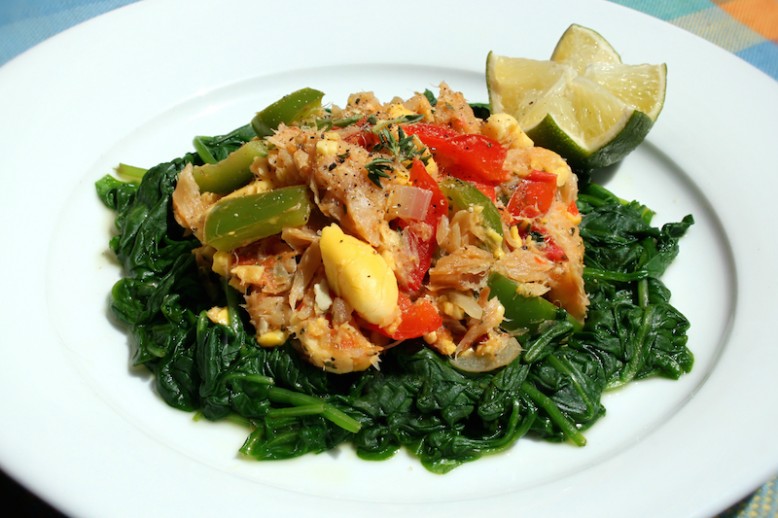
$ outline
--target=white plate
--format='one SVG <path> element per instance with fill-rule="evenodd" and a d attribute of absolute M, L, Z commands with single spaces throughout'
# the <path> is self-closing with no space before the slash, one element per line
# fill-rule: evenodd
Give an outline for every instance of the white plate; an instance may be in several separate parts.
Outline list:
<path fill-rule="evenodd" d="M 0 69 L 0 97 L 3 199 L 0 210 L 4 246 L 0 338 L 0 466 L 67 514 L 104 516 L 225 515 L 249 512 L 330 515 L 359 511 L 381 516 L 404 512 L 435 517 L 517 509 L 523 514 L 551 516 L 681 516 L 714 514 L 761 484 L 777 470 L 778 347 L 771 327 L 778 305 L 777 248 L 772 229 L 778 173 L 774 153 L 778 124 L 778 87 L 770 78 L 701 39 L 617 5 L 591 1 L 500 1 L 485 6 L 468 1 L 399 1 L 369 6 L 362 2 L 263 3 L 235 0 L 207 4 L 179 1 L 135 3 L 58 35 Z M 120 161 L 149 166 L 190 149 L 193 135 L 223 133 L 245 123 L 257 109 L 294 89 L 309 85 L 326 91 L 327 101 L 343 104 L 349 91 L 373 90 L 384 100 L 447 82 L 474 101 L 486 101 L 483 71 L 486 52 L 546 59 L 565 27 L 574 22 L 596 28 L 619 49 L 625 62 L 668 62 L 667 105 L 647 141 L 622 164 L 608 186 L 623 197 L 636 198 L 656 209 L 658 224 L 692 213 L 697 221 L 683 242 L 681 255 L 665 277 L 678 308 L 692 320 L 689 345 L 696 355 L 695 371 L 676 382 L 651 379 L 605 397 L 608 415 L 589 431 L 585 449 L 522 440 L 511 451 L 466 465 L 444 476 L 431 475 L 406 454 L 378 464 L 359 461 L 349 449 L 287 462 L 258 463 L 235 457 L 246 432 L 224 423 L 193 422 L 192 415 L 167 408 L 153 392 L 148 375 L 130 370 L 126 335 L 107 319 L 107 295 L 120 270 L 105 250 L 112 219 L 94 195 L 94 182 Z"/>

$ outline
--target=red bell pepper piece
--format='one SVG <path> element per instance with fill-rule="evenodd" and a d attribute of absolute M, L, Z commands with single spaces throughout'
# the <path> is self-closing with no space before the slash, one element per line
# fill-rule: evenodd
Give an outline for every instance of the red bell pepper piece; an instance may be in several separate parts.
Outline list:
<path fill-rule="evenodd" d="M 410 291 L 417 291 L 421 286 L 423 279 L 430 267 L 435 249 L 435 239 L 434 232 L 441 218 L 448 213 L 448 200 L 443 194 L 437 183 L 429 174 L 421 161 L 415 158 L 410 169 L 410 181 L 413 186 L 431 191 L 432 195 L 426 215 L 423 221 L 431 226 L 433 230 L 432 237 L 424 239 L 410 229 L 407 230 L 411 246 L 415 250 L 418 257 L 418 262 L 415 268 L 407 273 L 405 281 L 401 288 Z M 400 228 L 407 228 L 407 222 L 401 221 L 397 223 Z"/>
<path fill-rule="evenodd" d="M 432 225 L 436 226 L 442 216 L 447 215 L 448 211 L 448 200 L 442 192 L 436 180 L 430 176 L 421 160 L 414 159 L 410 171 L 410 183 L 414 186 L 423 189 L 428 190 L 432 192 L 432 197 L 424 221 Z"/>
<path fill-rule="evenodd" d="M 406 135 L 417 135 L 427 148 L 436 149 L 441 146 L 449 139 L 461 134 L 461 133 L 447 127 L 428 123 L 413 123 L 415 124 L 403 125 L 403 129 Z"/>
<path fill-rule="evenodd" d="M 501 183 L 507 180 L 510 172 L 503 170 L 503 164 L 507 155 L 506 149 L 497 141 L 481 134 L 460 134 L 448 128 L 431 124 L 418 123 L 409 125 L 403 127 L 406 134 L 418 136 L 422 143 L 429 148 L 439 166 L 447 173 L 460 179 L 493 185 Z"/>
<path fill-rule="evenodd" d="M 361 128 L 360 131 L 352 133 L 345 137 L 344 141 L 351 144 L 357 145 L 369 151 L 371 151 L 380 141 L 379 137 L 373 132 L 367 120 L 366 116 L 355 123 L 356 126 Z"/>
<path fill-rule="evenodd" d="M 419 235 L 414 232 L 409 230 L 408 235 L 411 245 L 411 249 L 415 250 L 418 257 L 418 262 L 411 272 L 407 272 L 405 277 L 400 284 L 401 289 L 412 291 L 420 290 L 424 277 L 431 266 L 432 258 L 434 251 L 434 240 L 423 240 Z"/>
<path fill-rule="evenodd" d="M 516 218 L 533 218 L 545 214 L 549 209 L 554 199 L 557 189 L 556 182 L 557 178 L 555 174 L 542 171 L 533 170 L 529 175 L 521 180 L 518 185 L 507 206 L 508 211 Z"/>
<path fill-rule="evenodd" d="M 417 338 L 436 330 L 442 325 L 443 321 L 435 306 L 428 299 L 419 299 L 414 302 L 412 302 L 407 294 L 401 291 L 398 296 L 398 303 L 400 310 L 400 322 L 398 326 L 390 332 L 385 328 L 380 328 L 374 324 L 366 323 L 363 325 L 367 328 L 378 332 L 394 340 L 405 340 L 413 338 Z"/>
<path fill-rule="evenodd" d="M 550 260 L 555 262 L 559 262 L 567 260 L 567 257 L 563 249 L 549 236 L 545 234 L 544 239 L 544 243 L 542 247 L 545 256 Z"/>
<path fill-rule="evenodd" d="M 396 340 L 402 340 L 419 337 L 436 330 L 442 325 L 442 318 L 433 304 L 428 299 L 419 299 L 412 303 L 406 295 L 401 292 L 398 298 L 401 314 L 401 321 L 397 329 L 392 332 L 390 337 Z"/>
<path fill-rule="evenodd" d="M 564 261 L 568 259 L 565 252 L 547 232 L 545 228 L 536 224 L 532 224 L 530 227 L 525 226 L 519 230 L 519 235 L 524 238 L 531 233 L 534 234 L 533 239 L 539 242 L 538 248 L 542 251 L 544 256 L 550 260 L 556 262 Z"/>

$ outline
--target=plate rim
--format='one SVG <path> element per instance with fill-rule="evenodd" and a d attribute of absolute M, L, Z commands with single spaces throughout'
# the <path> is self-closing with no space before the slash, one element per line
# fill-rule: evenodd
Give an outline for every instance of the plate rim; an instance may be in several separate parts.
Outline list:
<path fill-rule="evenodd" d="M 151 13 L 155 11 L 170 13 L 179 2 L 161 2 L 161 7 L 150 7 L 148 3 L 131 4 L 117 10 L 88 21 L 65 32 L 11 61 L 0 69 L 0 92 L 4 91 L 3 87 L 14 81 L 12 74 L 21 69 L 32 66 L 37 66 L 50 55 L 56 56 L 61 53 L 57 45 L 64 44 L 67 39 L 70 43 L 81 38 L 81 34 L 90 34 L 108 29 L 112 25 L 122 25 L 124 19 L 137 20 L 145 12 Z M 6 459 L 0 456 L 0 464 L 27 485 L 35 488 L 37 479 L 25 475 L 24 469 L 20 469 L 12 463 L 6 463 Z M 683 32 L 679 29 L 665 27 L 652 18 L 647 17 L 635 11 L 637 17 L 657 31 L 677 31 L 676 35 L 683 40 L 692 35 Z M 760 473 L 751 474 L 748 478 L 750 484 L 756 480 L 766 480 L 778 467 L 778 461 L 774 460 L 770 466 L 764 466 Z M 738 61 L 729 60 L 726 64 L 726 68 L 733 68 L 743 74 L 748 79 L 753 79 L 753 74 L 748 72 L 757 70 L 744 62 L 741 67 L 735 65 Z M 738 306 L 738 312 L 732 317 L 736 320 L 734 332 L 740 334 L 744 332 L 738 326 L 742 320 L 742 311 L 748 312 L 754 310 L 751 304 L 746 304 L 747 299 L 742 307 Z M 698 42 L 701 48 L 708 48 L 707 54 L 714 55 L 730 55 L 724 51 L 715 52 L 709 47 L 707 42 Z M 603 2 L 590 2 L 595 6 L 604 11 L 610 11 L 615 4 L 607 4 Z M 71 506 L 75 503 L 64 494 L 55 496 L 56 500 L 61 500 L 65 506 Z M 733 493 L 731 491 L 727 497 L 720 497 L 718 504 L 732 502 Z M 775 94 L 775 90 L 771 90 L 765 85 L 759 85 L 762 89 L 758 95 L 762 95 L 766 92 Z M 769 255 L 774 258 L 775 246 L 765 248 Z M 566 2 L 551 2 L 555 5 L 571 5 Z M 753 287 L 748 285 L 749 291 L 746 295 L 753 295 Z M 737 267 L 743 267 L 737 256 Z M 243 2 L 235 1 L 234 5 L 243 5 Z M 725 354 L 725 360 L 730 361 L 729 355 Z M 737 239 L 734 245 L 739 245 L 741 240 Z M 470 2 L 458 2 L 464 6 Z M 745 491 L 752 488 L 747 489 L 743 487 L 740 491 Z M 663 115 L 664 118 L 676 118 Z M 6 104 L 0 104 L 4 108 Z M 730 214 L 726 212 L 725 217 Z"/>

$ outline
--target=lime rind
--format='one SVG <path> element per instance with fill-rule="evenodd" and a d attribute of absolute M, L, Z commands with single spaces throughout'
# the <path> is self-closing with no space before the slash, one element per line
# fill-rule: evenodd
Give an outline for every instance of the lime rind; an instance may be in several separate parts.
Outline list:
<path fill-rule="evenodd" d="M 644 140 L 655 122 L 640 111 L 632 111 L 623 128 L 610 142 L 598 149 L 588 149 L 575 140 L 565 131 L 561 129 L 552 115 L 547 115 L 538 125 L 527 131 L 527 135 L 532 139 L 535 145 L 554 151 L 564 157 L 573 170 L 581 172 L 586 172 L 609 166 L 621 160 Z"/>
<path fill-rule="evenodd" d="M 589 169 L 597 169 L 611 165 L 620 161 L 643 142 L 654 124 L 654 120 L 649 117 L 645 114 L 639 111 L 633 111 L 623 128 L 616 137 L 611 140 L 589 157 L 584 168 Z"/>

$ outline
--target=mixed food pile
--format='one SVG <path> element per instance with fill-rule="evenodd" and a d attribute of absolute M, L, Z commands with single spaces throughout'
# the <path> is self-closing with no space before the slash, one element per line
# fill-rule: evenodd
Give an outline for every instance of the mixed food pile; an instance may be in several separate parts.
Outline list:
<path fill-rule="evenodd" d="M 439 353 L 454 358 L 455 364 L 470 370 L 491 370 L 515 360 L 521 349 L 517 338 L 529 330 L 520 309 L 507 316 L 505 306 L 492 292 L 490 284 L 512 281 L 526 298 L 544 297 L 553 319 L 555 303 L 582 324 L 588 303 L 582 276 L 584 247 L 578 231 L 577 179 L 563 159 L 553 152 L 534 146 L 510 114 L 493 114 L 485 120 L 478 119 L 462 94 L 442 85 L 434 106 L 424 94 L 383 104 L 369 92 L 351 94 L 345 107 L 306 114 L 306 119 L 289 125 L 282 123 L 264 140 L 252 140 L 236 151 L 251 160 L 245 185 L 226 194 L 204 191 L 197 179 L 205 166 L 185 166 L 172 197 L 176 220 L 204 244 L 195 252 L 203 268 L 218 273 L 244 295 L 248 314 L 261 346 L 278 346 L 290 339 L 306 360 L 330 372 L 345 373 L 379 366 L 380 354 L 403 340 L 419 338 Z M 311 90 L 303 90 L 278 102 L 289 106 Z M 224 309 L 216 307 L 209 313 L 215 322 L 224 322 Z M 209 174 L 235 175 L 234 170 Z"/>
<path fill-rule="evenodd" d="M 526 434 L 584 445 L 582 431 L 603 415 L 602 392 L 654 374 L 675 379 L 692 367 L 693 356 L 686 346 L 688 321 L 669 302 L 670 292 L 658 279 L 678 252 L 677 243 L 693 219 L 654 228 L 648 207 L 621 199 L 595 183 L 556 152 L 536 145 L 522 128 L 521 113 L 495 113 L 442 83 L 437 93 L 426 91 L 381 103 L 370 91 L 351 94 L 343 107 L 322 104 L 323 93 L 309 87 L 293 92 L 257 113 L 251 123 L 220 137 L 196 137 L 194 152 L 146 170 L 120 165 L 119 174 L 138 174 L 131 182 L 107 176 L 96 184 L 102 201 L 116 212 L 117 235 L 110 242 L 125 271 L 112 292 L 112 308 L 134 336 L 134 362 L 152 370 L 161 396 L 173 407 L 198 411 L 208 419 L 239 418 L 252 430 L 241 452 L 258 459 L 287 458 L 351 443 L 362 458 L 386 458 L 404 446 L 434 472 L 445 472 L 462 463 L 505 448 Z M 609 130 L 613 135 L 629 130 L 629 118 L 643 113 L 631 105 Z M 575 25 L 570 38 L 591 34 Z M 603 158 L 592 148 L 587 156 Z"/>

